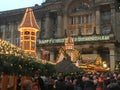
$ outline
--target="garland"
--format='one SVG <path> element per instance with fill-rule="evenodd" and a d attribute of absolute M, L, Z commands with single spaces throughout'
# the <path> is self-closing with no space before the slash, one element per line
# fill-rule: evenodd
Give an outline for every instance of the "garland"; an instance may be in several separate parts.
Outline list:
<path fill-rule="evenodd" d="M 9 75 L 19 75 L 30 76 L 34 76 L 35 73 L 43 75 L 47 75 L 48 72 L 49 75 L 54 73 L 55 71 L 54 66 L 50 64 L 43 64 L 43 63 L 30 58 L 22 58 L 19 56 L 10 55 L 0 54 L 0 67 L 1 65 L 0 70 L 1 75 L 3 73 Z"/>
<path fill-rule="evenodd" d="M 44 64 L 41 62 L 37 60 L 37 58 L 33 56 L 27 52 L 26 52 L 20 48 L 16 47 L 15 45 L 11 44 L 8 42 L 4 40 L 0 39 L 0 74 L 4 74 L 2 73 L 9 75 L 19 75 L 32 76 L 36 73 L 39 74 L 43 74 L 47 75 L 48 71 L 50 75 L 51 74 L 56 70 L 54 70 L 54 66 L 52 66 L 49 64 Z"/>

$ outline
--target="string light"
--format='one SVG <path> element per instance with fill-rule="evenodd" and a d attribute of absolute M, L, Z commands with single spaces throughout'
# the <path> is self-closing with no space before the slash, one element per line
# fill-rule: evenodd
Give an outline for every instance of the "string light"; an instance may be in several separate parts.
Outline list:
<path fill-rule="evenodd" d="M 23 75 L 32 76 L 36 73 L 40 73 L 41 75 L 44 74 L 42 75 L 46 74 L 47 76 L 48 72 L 50 74 L 56 71 L 55 70 L 55 69 L 52 64 L 48 63 L 45 64 L 39 61 L 38 59 L 27 52 L 26 52 L 20 48 L 17 47 L 4 40 L 0 39 L 0 67 L 1 65 L 0 69 L 0 73 L 4 73 L 8 75 L 17 75 L 15 74 L 20 75 L 18 74 Z M 10 69 L 10 73 L 9 71 Z M 45 71 L 46 70 L 48 71 Z"/>
<path fill-rule="evenodd" d="M 26 52 L 20 48 L 15 46 L 16 45 L 11 44 L 8 42 L 4 40 L 0 39 L 0 54 L 12 54 L 16 56 L 21 56 L 23 58 L 30 58 L 37 59 L 37 58 L 27 52 Z"/>

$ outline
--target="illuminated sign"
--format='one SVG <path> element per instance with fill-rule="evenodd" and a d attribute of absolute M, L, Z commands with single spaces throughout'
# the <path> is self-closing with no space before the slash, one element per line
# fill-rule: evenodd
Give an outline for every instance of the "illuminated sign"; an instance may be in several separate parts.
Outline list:
<path fill-rule="evenodd" d="M 99 41 L 110 40 L 110 37 L 108 36 L 89 36 L 85 37 L 75 37 L 73 38 L 74 42 L 80 42 L 93 41 Z M 61 43 L 64 43 L 66 39 L 67 38 L 61 38 L 59 39 L 50 39 L 42 40 L 38 40 L 38 43 L 41 44 L 52 44 L 59 43 L 57 44 Z"/>

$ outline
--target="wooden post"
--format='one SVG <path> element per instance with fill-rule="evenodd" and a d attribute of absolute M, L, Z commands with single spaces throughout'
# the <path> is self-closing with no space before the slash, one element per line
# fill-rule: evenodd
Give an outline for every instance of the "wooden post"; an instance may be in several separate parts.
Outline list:
<path fill-rule="evenodd" d="M 2 85 L 1 90 L 7 90 L 8 86 L 8 75 L 4 74 L 3 73 L 2 81 Z"/>
<path fill-rule="evenodd" d="M 10 75 L 8 79 L 8 89 L 12 89 L 13 90 L 14 84 L 14 76 Z"/>
<path fill-rule="evenodd" d="M 16 90 L 17 88 L 17 82 L 18 76 L 14 76 L 14 84 L 13 82 L 14 85 L 13 90 Z"/>

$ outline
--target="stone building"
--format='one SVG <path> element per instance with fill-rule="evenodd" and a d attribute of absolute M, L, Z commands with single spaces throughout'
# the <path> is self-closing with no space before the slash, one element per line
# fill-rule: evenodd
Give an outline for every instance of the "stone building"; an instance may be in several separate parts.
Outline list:
<path fill-rule="evenodd" d="M 120 23 L 120 13 L 116 11 L 115 6 L 115 0 L 46 0 L 46 1 L 41 4 L 43 5 L 36 5 L 32 7 L 34 13 L 38 24 L 41 29 L 41 30 L 37 35 L 37 53 L 39 57 L 40 58 L 48 60 L 55 60 L 58 54 L 59 48 L 64 45 L 64 44 L 66 37 L 66 32 L 69 31 L 71 36 L 72 36 L 74 41 L 75 47 L 75 49 L 79 50 L 81 54 L 86 55 L 86 57 L 91 58 L 96 54 L 101 55 L 102 59 L 106 61 L 108 65 L 111 69 L 111 72 L 115 70 L 116 61 L 120 60 L 120 37 L 119 33 Z M 18 26 L 19 26 L 24 14 L 26 8 L 21 8 L 23 9 L 18 9 L 0 12 L 0 37 L 18 46 L 20 45 L 19 42 L 20 34 L 18 31 Z"/>

